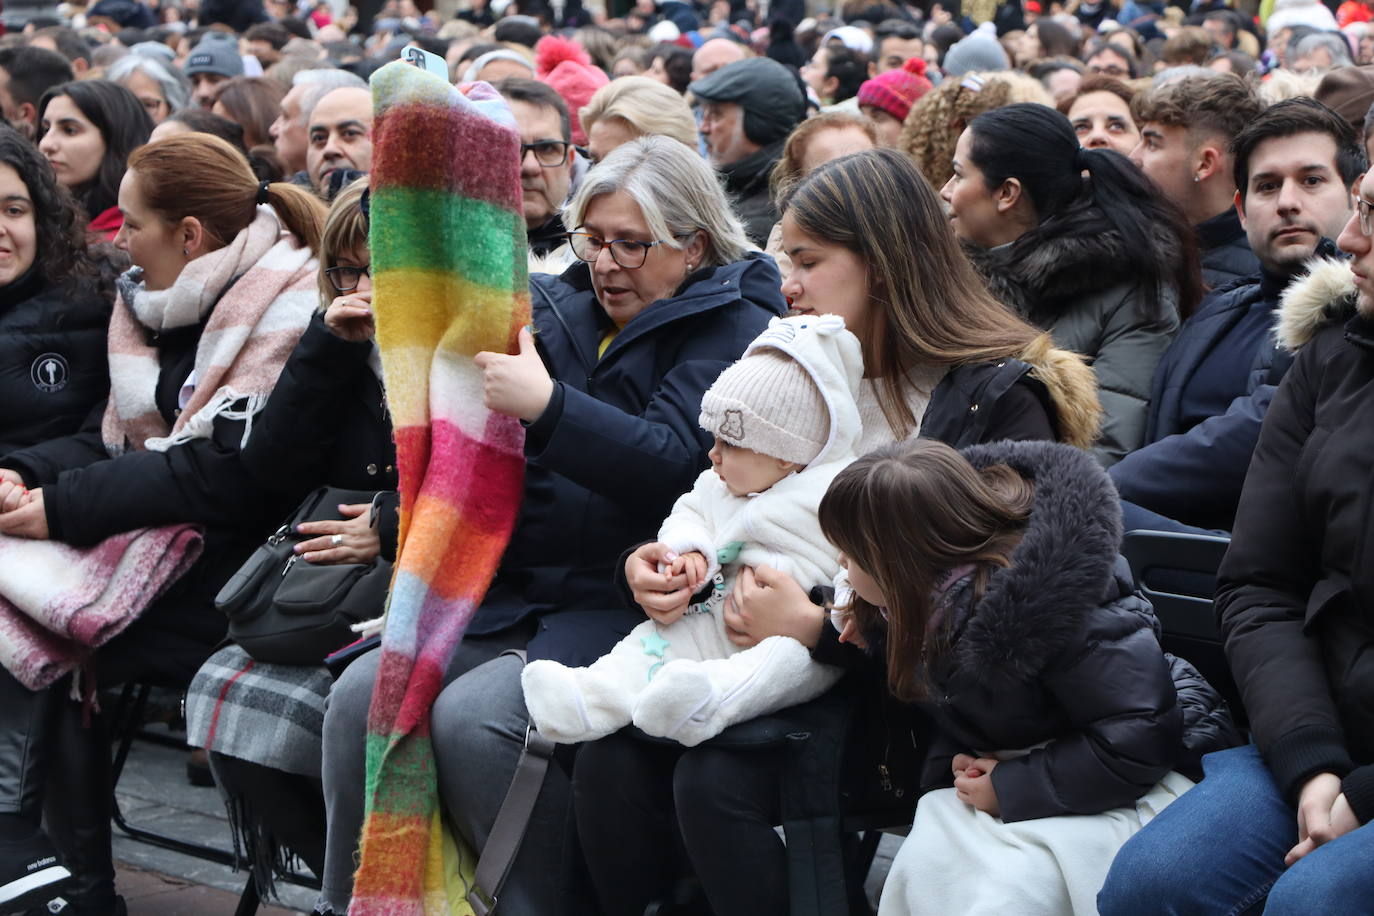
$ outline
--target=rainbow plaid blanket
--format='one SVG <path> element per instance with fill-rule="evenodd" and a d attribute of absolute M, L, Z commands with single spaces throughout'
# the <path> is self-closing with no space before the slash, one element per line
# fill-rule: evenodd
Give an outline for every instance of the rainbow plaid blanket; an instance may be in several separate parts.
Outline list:
<path fill-rule="evenodd" d="M 397 447 L 401 497 L 400 547 L 382 642 L 382 657 L 368 719 L 366 813 L 351 913 L 378 916 L 449 913 L 443 881 L 443 838 L 428 717 L 448 662 L 490 584 L 515 522 L 523 488 L 523 432 L 517 420 L 489 412 L 483 405 L 481 375 L 472 359 L 478 351 L 517 352 L 517 333 L 530 319 L 519 169 L 519 141 L 509 109 L 490 87 L 478 83 L 465 94 L 437 77 L 397 61 L 373 74 L 374 132 L 370 235 L 377 335 Z"/>

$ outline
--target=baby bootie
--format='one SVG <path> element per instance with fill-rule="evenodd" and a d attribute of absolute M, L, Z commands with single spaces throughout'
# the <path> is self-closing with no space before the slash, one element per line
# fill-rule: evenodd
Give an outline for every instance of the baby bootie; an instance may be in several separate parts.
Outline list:
<path fill-rule="evenodd" d="M 629 724 L 630 710 L 627 697 L 614 684 L 598 684 L 595 677 L 586 676 L 589 669 L 573 669 L 553 661 L 542 659 L 527 663 L 522 672 L 522 685 L 528 712 L 537 731 L 556 743 L 569 744 L 595 740 L 610 734 Z"/>
<path fill-rule="evenodd" d="M 677 741 L 685 746 L 692 747 L 719 734 L 727 724 L 716 716 L 719 706 L 711 680 L 700 662 L 681 659 L 669 663 L 659 670 L 640 695 L 632 714 L 633 724 L 648 734 Z"/>

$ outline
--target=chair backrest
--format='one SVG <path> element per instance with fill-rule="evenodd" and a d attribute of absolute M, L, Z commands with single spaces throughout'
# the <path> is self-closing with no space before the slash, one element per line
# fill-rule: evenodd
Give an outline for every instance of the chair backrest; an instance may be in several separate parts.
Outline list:
<path fill-rule="evenodd" d="M 1213 606 L 1217 571 L 1230 543 L 1226 537 L 1154 531 L 1130 531 L 1123 538 L 1122 552 L 1132 569 L 1136 586 L 1151 602 L 1162 627 L 1162 645 L 1165 650 L 1192 663 L 1226 700 L 1237 725 L 1243 729 L 1247 722 L 1239 690 L 1229 669 Z"/>

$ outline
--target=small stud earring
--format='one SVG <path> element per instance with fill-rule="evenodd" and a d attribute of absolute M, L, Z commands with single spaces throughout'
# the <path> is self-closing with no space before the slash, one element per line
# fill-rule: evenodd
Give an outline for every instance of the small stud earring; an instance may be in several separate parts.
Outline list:
<path fill-rule="evenodd" d="M 1194 181 L 1196 183 L 1200 182 L 1200 176 L 1196 175 L 1195 174 Z"/>
<path fill-rule="evenodd" d="M 187 248 L 183 248 L 183 255 L 187 257 L 189 257 L 189 249 Z"/>

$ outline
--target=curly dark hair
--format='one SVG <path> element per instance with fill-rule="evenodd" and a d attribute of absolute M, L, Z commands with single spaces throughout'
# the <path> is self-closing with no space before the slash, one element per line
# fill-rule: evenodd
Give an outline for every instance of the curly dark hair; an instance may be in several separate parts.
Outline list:
<path fill-rule="evenodd" d="M 35 264 L 46 285 L 94 286 L 100 282 L 100 272 L 87 247 L 84 215 L 68 190 L 58 183 L 49 165 L 33 144 L 9 125 L 0 125 L 0 163 L 14 169 L 28 190 L 33 206 L 37 249 Z"/>

